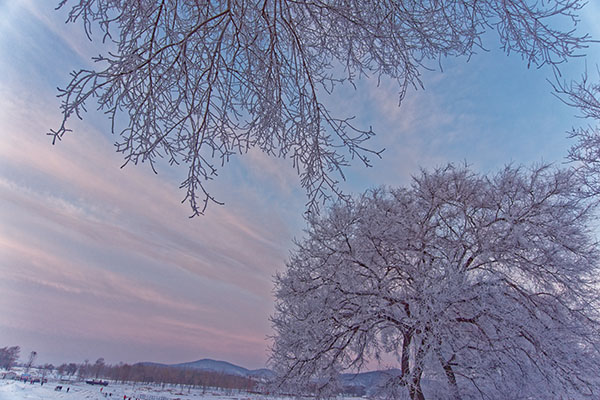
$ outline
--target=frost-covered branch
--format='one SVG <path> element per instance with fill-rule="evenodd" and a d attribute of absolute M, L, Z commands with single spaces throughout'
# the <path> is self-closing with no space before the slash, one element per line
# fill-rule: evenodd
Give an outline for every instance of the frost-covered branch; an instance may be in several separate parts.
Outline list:
<path fill-rule="evenodd" d="M 153 168 L 157 159 L 164 158 L 171 164 L 183 164 L 190 171 L 181 185 L 195 215 L 203 213 L 212 197 L 206 184 L 231 157 L 257 147 L 270 156 L 290 158 L 308 195 L 309 210 L 314 210 L 328 198 L 342 196 L 337 181 L 344 178 L 343 170 L 353 159 L 370 166 L 370 158 L 380 156 L 380 151 L 369 148 L 365 142 L 375 134 L 370 129 L 356 126 L 351 117 L 334 115 L 324 106 L 323 99 L 342 81 L 352 82 L 362 75 L 393 78 L 399 84 L 401 102 L 409 86 L 421 86 L 420 71 L 426 62 L 448 56 L 471 56 L 480 45 L 485 30 L 496 29 L 505 52 L 518 52 L 529 64 L 557 66 L 586 44 L 588 38 L 556 28 L 565 17 L 573 25 L 582 3 L 578 0 L 553 0 L 541 3 L 516 0 L 409 2 L 386 1 L 222 0 L 123 0 L 62 0 L 59 9 L 72 3 L 67 22 L 81 22 L 88 37 L 94 37 L 93 29 L 100 29 L 104 40 L 114 45 L 114 51 L 95 58 L 97 69 L 74 71 L 70 83 L 61 91 L 63 120 L 58 129 L 49 131 L 56 142 L 69 132 L 68 121 L 74 115 L 81 118 L 90 99 L 113 121 L 113 133 L 119 134 L 117 150 L 124 155 L 125 163 L 149 162 Z"/>
<path fill-rule="evenodd" d="M 572 129 L 569 136 L 577 141 L 570 149 L 568 158 L 578 166 L 579 172 L 586 194 L 595 196 L 600 194 L 600 68 L 596 67 L 598 80 L 595 82 L 590 79 L 586 70 L 579 81 L 564 82 L 557 79 L 554 89 L 559 98 L 568 105 L 577 109 L 580 117 L 590 121 L 587 126 Z"/>

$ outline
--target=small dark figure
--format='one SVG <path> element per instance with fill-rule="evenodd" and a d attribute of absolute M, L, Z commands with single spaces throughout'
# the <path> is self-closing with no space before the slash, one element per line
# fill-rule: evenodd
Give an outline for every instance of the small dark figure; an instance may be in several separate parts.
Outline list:
<path fill-rule="evenodd" d="M 61 391 L 62 390 L 62 386 L 58 385 L 60 386 L 56 386 L 54 390 L 57 391 Z"/>
<path fill-rule="evenodd" d="M 66 393 L 67 392 L 68 393 L 70 389 L 70 387 L 67 387 Z"/>

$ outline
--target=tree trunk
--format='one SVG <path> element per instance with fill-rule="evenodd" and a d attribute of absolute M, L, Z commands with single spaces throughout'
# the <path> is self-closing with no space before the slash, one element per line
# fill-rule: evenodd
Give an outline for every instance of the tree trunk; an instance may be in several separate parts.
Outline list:
<path fill-rule="evenodd" d="M 415 355 L 414 365 L 413 370 L 411 375 L 412 379 L 409 385 L 409 393 L 412 400 L 425 400 L 422 390 L 421 385 L 421 381 L 423 370 L 422 361 L 424 357 L 425 353 L 424 348 L 426 342 L 426 338 L 422 338 L 421 343 Z"/>
<path fill-rule="evenodd" d="M 449 361 L 444 361 L 444 360 L 440 352 L 438 352 L 438 357 L 447 378 L 448 383 L 451 395 L 454 400 L 458 400 L 460 399 L 458 387 L 455 374 L 454 373 L 451 364 L 455 357 L 453 354 Z"/>
<path fill-rule="evenodd" d="M 413 374 L 412 380 L 409 384 L 409 393 L 411 400 L 425 400 L 422 390 L 421 385 L 421 379 L 422 371 L 421 367 L 416 367 Z"/>
<path fill-rule="evenodd" d="M 402 377 L 406 377 L 409 373 L 409 367 L 410 369 L 409 360 L 409 350 L 410 344 L 412 337 L 410 333 L 404 333 L 403 336 L 402 350 L 401 359 L 401 371 Z"/>
<path fill-rule="evenodd" d="M 421 387 L 421 383 L 422 368 L 417 362 L 411 374 L 410 367 L 410 345 L 412 341 L 412 333 L 403 333 L 403 338 L 401 360 L 401 375 L 405 385 L 408 387 L 409 395 L 411 400 L 425 400 Z M 419 354 L 423 355 L 420 349 L 417 356 L 417 360 L 420 359 Z M 411 376 L 411 380 L 407 382 L 407 377 Z"/>

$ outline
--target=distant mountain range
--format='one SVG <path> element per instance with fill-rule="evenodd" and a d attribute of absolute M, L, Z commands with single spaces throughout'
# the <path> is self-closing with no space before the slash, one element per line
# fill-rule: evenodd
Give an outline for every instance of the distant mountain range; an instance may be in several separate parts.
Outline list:
<path fill-rule="evenodd" d="M 240 376 L 244 377 L 265 378 L 267 379 L 275 376 L 274 372 L 266 368 L 254 370 L 250 370 L 246 368 L 224 361 L 209 359 L 202 359 L 196 361 L 174 364 L 167 364 L 148 362 L 144 362 L 145 365 L 154 365 L 166 367 L 185 368 L 198 369 L 198 370 L 222 373 L 230 375 Z"/>
<path fill-rule="evenodd" d="M 271 370 L 267 368 L 252 370 L 224 361 L 209 359 L 202 359 L 196 361 L 174 364 L 164 364 L 147 362 L 142 364 L 151 365 L 157 365 L 165 367 L 185 368 L 189 368 L 226 374 L 251 378 L 269 379 L 274 377 L 275 373 Z M 392 369 L 392 370 L 342 374 L 340 378 L 343 385 L 353 387 L 362 387 L 368 392 L 375 388 L 386 376 L 400 374 L 399 370 Z"/>
<path fill-rule="evenodd" d="M 254 370 L 250 370 L 240 366 L 224 361 L 208 359 L 202 359 L 196 361 L 169 365 L 173 367 L 184 368 L 189 368 L 222 373 L 233 375 L 248 377 L 270 378 L 275 376 L 274 372 L 266 368 Z"/>

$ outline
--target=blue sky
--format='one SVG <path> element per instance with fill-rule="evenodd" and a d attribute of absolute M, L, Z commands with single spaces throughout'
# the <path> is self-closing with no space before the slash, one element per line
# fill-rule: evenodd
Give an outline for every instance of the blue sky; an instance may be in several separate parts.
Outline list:
<path fill-rule="evenodd" d="M 0 1 L 0 277 L 0 346 L 21 345 L 25 354 L 36 349 L 40 362 L 84 361 L 103 357 L 109 362 L 134 361 L 181 362 L 207 357 L 227 360 L 251 368 L 263 367 L 268 354 L 269 316 L 272 312 L 272 275 L 283 269 L 294 237 L 302 237 L 305 197 L 290 162 L 269 158 L 255 151 L 237 158 L 222 169 L 210 188 L 227 206 L 210 205 L 206 216 L 192 219 L 177 184 L 182 171 L 161 168 L 156 176 L 146 165 L 121 167 L 122 159 L 113 149 L 108 121 L 91 106 L 83 121 L 72 121 L 74 132 L 54 147 L 45 133 L 61 121 L 55 86 L 65 86 L 70 70 L 89 65 L 89 56 L 98 53 L 95 43 L 88 42 L 79 25 L 64 25 L 65 11 L 53 11 L 54 2 Z M 527 69 L 521 58 L 501 53 L 493 35 L 487 36 L 488 51 L 467 59 L 443 60 L 444 70 L 424 73 L 425 90 L 411 91 L 398 109 L 397 88 L 389 81 L 360 80 L 357 90 L 341 86 L 327 102 L 336 112 L 356 116 L 358 124 L 378 132 L 370 146 L 385 149 L 382 160 L 373 160 L 373 169 L 354 166 L 347 170 L 344 190 L 356 194 L 376 185 L 406 185 L 419 168 L 466 161 L 483 172 L 492 172 L 506 163 L 563 162 L 570 143 L 564 132 L 583 122 L 573 116 L 577 113 L 551 95 L 551 69 Z M 562 67 L 566 78 L 578 78 L 587 63 L 590 68 L 600 61 L 598 46 L 587 51 L 587 59 L 577 59 Z M 584 9 L 582 28 L 600 39 L 600 6 L 594 2 Z"/>

